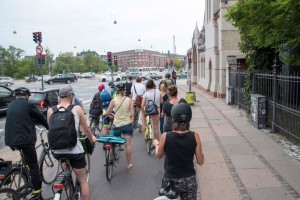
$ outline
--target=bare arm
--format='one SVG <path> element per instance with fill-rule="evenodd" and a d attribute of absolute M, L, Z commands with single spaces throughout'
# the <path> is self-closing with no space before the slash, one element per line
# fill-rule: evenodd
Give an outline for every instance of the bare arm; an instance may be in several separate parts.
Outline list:
<path fill-rule="evenodd" d="M 156 138 L 153 142 L 154 147 L 155 145 L 155 151 L 157 158 L 161 159 L 163 157 L 164 153 L 164 146 L 166 137 L 166 133 L 164 133 L 161 137 L 159 141 Z"/>
<path fill-rule="evenodd" d="M 145 113 L 145 109 L 146 99 L 147 98 L 143 97 L 141 105 L 141 110 L 144 115 Z"/>
<path fill-rule="evenodd" d="M 95 143 L 96 141 L 96 137 L 92 135 L 91 131 L 90 130 L 86 121 L 86 120 L 83 109 L 79 106 L 75 106 L 76 112 L 79 117 L 80 121 L 80 124 L 84 132 L 90 141 L 91 143 Z"/>
<path fill-rule="evenodd" d="M 197 143 L 195 154 L 196 156 L 196 158 L 198 165 L 202 165 L 204 162 L 204 158 L 202 150 L 201 141 L 198 133 L 196 131 L 195 134 L 196 143 Z"/>
<path fill-rule="evenodd" d="M 133 122 L 134 114 L 134 104 L 132 99 L 130 99 L 130 117 L 132 120 Z"/>

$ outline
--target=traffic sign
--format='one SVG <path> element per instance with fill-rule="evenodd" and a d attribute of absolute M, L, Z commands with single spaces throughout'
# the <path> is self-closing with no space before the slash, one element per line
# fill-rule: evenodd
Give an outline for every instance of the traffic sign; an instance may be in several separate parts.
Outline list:
<path fill-rule="evenodd" d="M 40 45 L 39 44 L 36 48 L 37 55 L 38 54 L 42 54 L 43 50 L 43 47 Z"/>

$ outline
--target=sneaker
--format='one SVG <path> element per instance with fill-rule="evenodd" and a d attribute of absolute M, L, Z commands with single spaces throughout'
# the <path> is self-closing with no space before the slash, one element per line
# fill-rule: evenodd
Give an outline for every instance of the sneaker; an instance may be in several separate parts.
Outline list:
<path fill-rule="evenodd" d="M 28 200 L 44 200 L 44 199 L 41 194 L 41 192 L 37 193 L 32 193 L 32 197 Z"/>

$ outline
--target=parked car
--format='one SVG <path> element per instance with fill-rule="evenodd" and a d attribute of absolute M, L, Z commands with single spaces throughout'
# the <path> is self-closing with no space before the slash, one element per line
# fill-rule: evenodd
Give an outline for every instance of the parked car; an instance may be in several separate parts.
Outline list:
<path fill-rule="evenodd" d="M 140 76 L 142 79 L 142 73 L 138 72 L 128 72 L 127 75 L 127 77 L 131 77 L 132 79 L 136 79 L 137 76 Z"/>
<path fill-rule="evenodd" d="M 87 72 L 85 73 L 84 73 L 80 76 L 83 78 L 95 78 L 95 73 L 93 72 Z"/>
<path fill-rule="evenodd" d="M 144 76 L 142 76 L 143 81 L 145 79 L 149 79 L 150 78 L 154 80 L 162 79 L 162 76 L 156 73 L 152 72 L 148 73 Z"/>
<path fill-rule="evenodd" d="M 74 80 L 73 75 L 69 74 L 57 74 L 57 75 L 44 81 L 44 82 L 49 84 L 58 83 L 65 83 L 70 84 L 68 83 L 74 82 Z"/>
<path fill-rule="evenodd" d="M 58 97 L 59 89 L 47 89 L 45 90 L 31 90 L 31 95 L 29 98 L 29 102 L 33 103 L 41 112 L 46 118 L 48 108 L 49 108 L 58 104 Z"/>
<path fill-rule="evenodd" d="M 14 80 L 10 77 L 0 77 L 0 85 L 9 86 L 13 85 L 14 84 Z"/>
<path fill-rule="evenodd" d="M 187 78 L 187 72 L 182 72 L 176 75 L 177 77 L 177 79 L 183 78 Z"/>
<path fill-rule="evenodd" d="M 0 112 L 1 114 L 6 113 L 8 104 L 12 101 L 15 100 L 15 94 L 14 96 L 13 90 L 12 90 L 9 88 L 5 86 L 0 86 Z"/>
<path fill-rule="evenodd" d="M 102 82 L 107 82 L 105 81 L 109 82 L 112 81 L 112 77 L 111 73 L 106 73 L 108 74 L 105 74 L 101 76 L 100 75 L 99 81 Z M 120 75 L 118 74 L 114 74 L 113 77 L 114 81 L 120 81 L 122 79 Z"/>

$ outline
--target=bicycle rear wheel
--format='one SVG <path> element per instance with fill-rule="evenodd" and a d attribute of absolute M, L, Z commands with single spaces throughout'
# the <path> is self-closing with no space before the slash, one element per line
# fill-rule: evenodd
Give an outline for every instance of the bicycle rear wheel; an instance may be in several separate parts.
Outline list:
<path fill-rule="evenodd" d="M 33 188 L 30 182 L 29 183 L 29 178 L 24 171 L 25 169 L 22 170 L 22 175 L 21 172 L 21 168 L 13 168 L 6 176 L 4 180 L 0 183 L 0 188 L 10 188 L 16 191 L 20 196 L 20 198 L 26 198 L 26 196 L 32 192 Z M 20 179 L 20 183 L 19 185 L 19 181 Z"/>
<path fill-rule="evenodd" d="M 90 127 L 89 125 L 92 134 L 95 136 L 97 135 L 95 135 L 96 131 L 96 118 L 92 117 L 90 123 Z"/>
<path fill-rule="evenodd" d="M 50 184 L 53 183 L 58 175 L 59 169 L 59 161 L 54 158 L 52 154 L 48 151 L 44 151 L 41 157 L 40 164 L 40 170 L 43 182 L 46 184 Z"/>
<path fill-rule="evenodd" d="M 148 124 L 146 127 L 145 133 L 146 149 L 148 154 L 150 154 L 153 148 L 152 142 L 153 140 L 152 129 L 151 124 Z"/>
<path fill-rule="evenodd" d="M 87 164 L 86 167 L 86 171 L 87 181 L 89 181 L 90 171 L 90 154 L 86 153 L 85 154 L 85 159 Z"/>
<path fill-rule="evenodd" d="M 20 198 L 20 197 L 16 191 L 10 188 L 3 188 L 1 189 L 0 190 L 0 199 L 3 200 L 19 200 Z"/>
<path fill-rule="evenodd" d="M 110 149 L 106 149 L 105 151 L 106 161 L 106 175 L 107 181 L 110 181 L 112 177 L 113 167 L 113 159 L 110 152 Z"/>
<path fill-rule="evenodd" d="M 113 152 L 114 160 L 118 161 L 120 157 L 120 151 L 121 145 L 119 144 L 114 144 L 113 147 Z"/>

